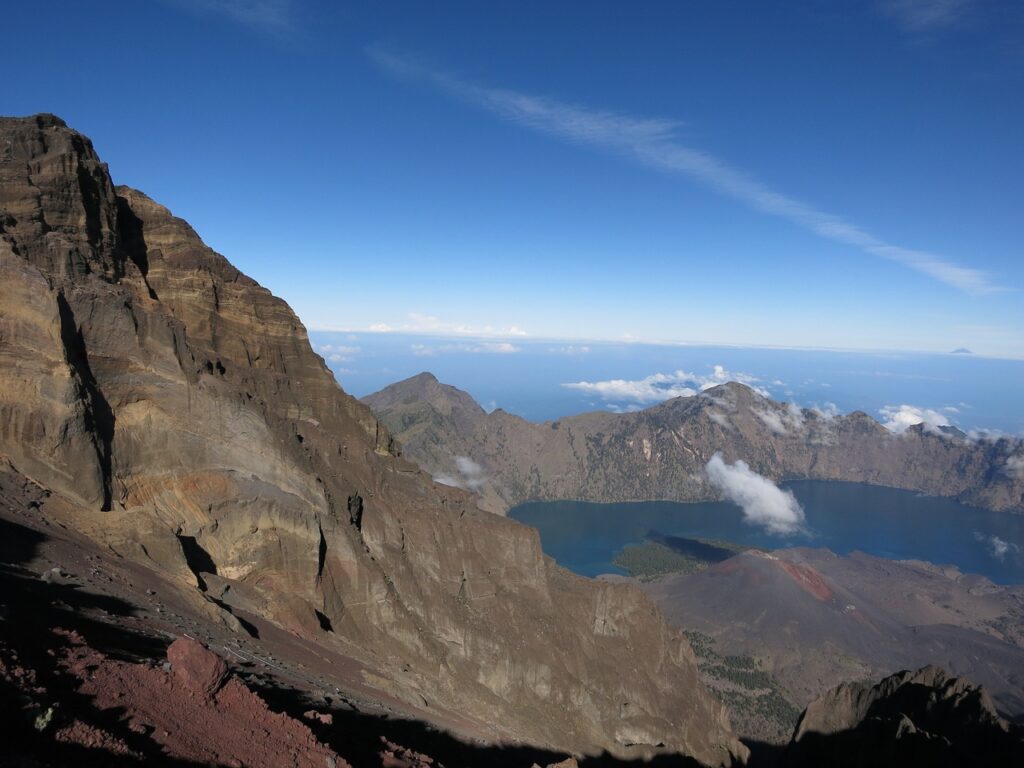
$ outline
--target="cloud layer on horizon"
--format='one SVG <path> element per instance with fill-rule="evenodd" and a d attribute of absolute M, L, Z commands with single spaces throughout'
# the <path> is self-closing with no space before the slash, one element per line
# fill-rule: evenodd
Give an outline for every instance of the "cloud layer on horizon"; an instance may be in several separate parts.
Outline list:
<path fill-rule="evenodd" d="M 656 373 L 637 380 L 616 379 L 599 381 L 585 381 L 562 383 L 561 387 L 595 395 L 606 401 L 627 401 L 640 404 L 650 404 L 678 397 L 690 397 L 720 384 L 735 381 L 751 386 L 762 395 L 769 396 L 766 390 L 755 386 L 759 379 L 748 374 L 729 371 L 721 365 L 715 365 L 710 375 L 702 375 L 680 370 L 669 373 Z"/>
<path fill-rule="evenodd" d="M 472 343 L 455 343 L 433 346 L 422 344 L 414 344 L 410 346 L 410 350 L 415 357 L 428 357 L 448 353 L 501 354 L 514 354 L 522 350 L 518 347 L 509 342 L 497 342 L 481 341 Z"/>
<path fill-rule="evenodd" d="M 755 472 L 741 459 L 731 465 L 727 464 L 719 453 L 715 453 L 704 468 L 709 482 L 728 499 L 742 507 L 745 522 L 761 527 L 770 533 L 778 535 L 791 535 L 802 531 L 805 517 L 803 509 L 790 491 L 784 491 L 767 478 Z"/>
<path fill-rule="evenodd" d="M 526 331 L 515 325 L 503 328 L 490 325 L 477 326 L 447 321 L 433 315 L 415 312 L 408 312 L 405 321 L 394 325 L 385 322 L 372 324 L 361 332 L 385 333 L 435 334 L 440 335 L 509 338 L 527 337 Z M 342 329 L 348 331 L 354 329 Z"/>
<path fill-rule="evenodd" d="M 575 143 L 626 156 L 657 170 L 687 176 L 753 209 L 782 218 L 825 239 L 858 249 L 864 253 L 898 263 L 965 293 L 977 296 L 1005 291 L 982 270 L 960 265 L 942 256 L 890 243 L 843 219 L 778 192 L 708 153 L 684 145 L 676 138 L 681 123 L 674 120 L 637 117 L 593 109 L 505 89 L 481 86 L 430 68 L 411 58 L 371 48 L 369 56 L 381 68 L 397 76 L 425 81 L 454 97 L 484 109 L 510 122 Z"/>

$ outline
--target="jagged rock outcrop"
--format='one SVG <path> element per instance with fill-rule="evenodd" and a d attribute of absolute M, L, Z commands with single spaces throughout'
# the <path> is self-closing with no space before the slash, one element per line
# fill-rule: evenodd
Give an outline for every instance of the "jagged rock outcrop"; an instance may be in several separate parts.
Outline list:
<path fill-rule="evenodd" d="M 995 510 L 1024 513 L 1024 476 L 1008 458 L 1024 455 L 1022 441 L 1011 439 L 973 441 L 950 429 L 944 432 L 918 425 L 896 435 L 863 412 L 835 416 L 770 400 L 743 384 L 730 382 L 690 397 L 676 398 L 639 412 L 618 414 L 598 412 L 537 424 L 500 410 L 487 414 L 465 393 L 439 382 L 426 372 L 363 398 L 403 447 L 403 452 L 434 475 L 461 482 L 456 456 L 466 456 L 483 469 L 464 486 L 480 494 L 487 508 L 497 511 L 524 501 L 573 499 L 600 502 L 643 500 L 695 501 L 717 498 L 703 471 L 712 454 L 720 451 L 726 461 L 745 460 L 754 471 L 777 480 L 805 478 L 869 483 L 949 497 Z"/>
<path fill-rule="evenodd" d="M 873 686 L 860 683 L 844 683 L 810 704 L 801 717 L 783 762 L 787 766 L 925 766 L 1010 766 L 1024 764 L 1024 731 L 998 716 L 986 692 L 962 678 L 952 676 L 939 667 L 929 666 L 915 671 L 903 671 L 886 678 Z"/>
<path fill-rule="evenodd" d="M 177 583 L 223 623 L 242 631 L 241 612 L 256 613 L 320 644 L 339 644 L 365 664 L 367 681 L 392 695 L 473 715 L 498 740 L 516 740 L 572 751 L 650 752 L 659 744 L 716 765 L 746 754 L 731 732 L 722 706 L 698 683 L 691 649 L 637 589 L 578 579 L 544 558 L 535 531 L 477 510 L 470 494 L 438 485 L 398 455 L 388 432 L 365 406 L 344 393 L 308 343 L 305 330 L 290 308 L 205 246 L 190 226 L 138 191 L 114 186 L 88 140 L 51 115 L 0 120 L 0 450 L 17 470 L 67 500 L 68 523 L 121 555 L 149 565 Z"/>

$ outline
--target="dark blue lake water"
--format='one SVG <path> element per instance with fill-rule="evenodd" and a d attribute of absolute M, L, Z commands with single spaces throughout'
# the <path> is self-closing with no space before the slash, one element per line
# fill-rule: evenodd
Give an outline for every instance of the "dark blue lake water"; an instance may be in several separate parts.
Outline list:
<path fill-rule="evenodd" d="M 729 502 L 686 503 L 656 502 L 597 504 L 578 502 L 532 502 L 512 509 L 508 515 L 539 530 L 544 551 L 565 567 L 584 576 L 621 572 L 611 562 L 624 545 L 641 542 L 650 535 L 724 539 L 739 544 L 773 548 L 796 546 L 826 547 L 841 555 L 856 550 L 892 559 L 920 559 L 935 563 L 955 565 L 965 572 L 982 574 L 998 583 L 1024 583 L 1024 516 L 993 512 L 911 492 L 862 484 L 819 481 L 799 481 L 783 484 L 793 492 L 806 512 L 806 532 L 788 536 L 773 535 L 745 522 L 740 508 Z"/>

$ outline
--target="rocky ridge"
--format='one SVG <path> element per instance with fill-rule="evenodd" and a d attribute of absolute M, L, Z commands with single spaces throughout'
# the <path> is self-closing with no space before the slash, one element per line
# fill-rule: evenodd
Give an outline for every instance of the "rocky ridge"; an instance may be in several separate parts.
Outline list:
<path fill-rule="evenodd" d="M 918 765 L 941 766 L 1018 766 L 1024 758 L 1024 734 L 1019 727 L 999 717 L 984 690 L 934 665 L 912 671 L 901 671 L 874 684 L 844 683 L 811 703 L 801 717 L 786 755 L 785 766 L 901 766 Z"/>
<path fill-rule="evenodd" d="M 138 191 L 116 186 L 88 140 L 51 115 L 0 119 L 0 449 L 15 473 L 54 493 L 35 510 L 170 580 L 197 611 L 243 634 L 246 614 L 257 616 L 326 648 L 341 649 L 365 665 L 364 681 L 384 694 L 473 715 L 494 741 L 522 742 L 579 752 L 607 751 L 629 755 L 678 750 L 708 764 L 726 764 L 745 755 L 720 704 L 699 684 L 688 644 L 635 588 L 580 580 L 543 557 L 535 530 L 478 511 L 472 495 L 436 484 L 400 455 L 387 430 L 368 408 L 344 393 L 308 342 L 304 328 L 289 307 L 204 245 L 190 226 Z"/>
<path fill-rule="evenodd" d="M 363 398 L 402 445 L 404 453 L 437 477 L 449 478 L 479 494 L 483 504 L 496 513 L 527 500 L 581 500 L 599 502 L 646 500 L 700 501 L 718 497 L 703 471 L 711 456 L 719 451 L 728 463 L 742 458 L 753 470 L 774 480 L 809 479 L 861 482 L 956 498 L 963 502 L 1000 511 L 1024 513 L 1024 475 L 1012 469 L 1011 457 L 1024 455 L 1024 446 L 1016 439 L 972 440 L 960 433 L 915 426 L 895 435 L 862 411 L 840 416 L 773 401 L 741 383 L 729 382 L 691 397 L 680 397 L 635 413 L 595 412 L 537 424 L 500 410 L 488 414 L 465 393 L 441 383 L 425 372 Z M 455 459 L 469 458 L 483 470 L 468 483 Z"/>

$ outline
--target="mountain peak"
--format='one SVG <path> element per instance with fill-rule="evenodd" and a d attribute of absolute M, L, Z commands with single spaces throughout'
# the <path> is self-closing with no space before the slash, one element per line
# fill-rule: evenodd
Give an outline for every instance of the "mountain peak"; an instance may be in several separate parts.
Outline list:
<path fill-rule="evenodd" d="M 428 371 L 424 371 L 405 380 L 407 383 L 424 384 L 422 385 L 438 384 L 440 383 L 437 377 L 432 373 Z"/>
<path fill-rule="evenodd" d="M 709 388 L 702 391 L 701 394 L 713 397 L 718 396 L 723 396 L 743 403 L 764 398 L 758 391 L 746 384 L 736 381 L 728 381 Z"/>
<path fill-rule="evenodd" d="M 471 395 L 453 386 L 440 382 L 434 374 L 424 371 L 362 398 L 362 401 L 376 411 L 400 407 L 410 407 L 418 405 L 427 404 L 444 415 L 472 421 L 484 417 L 486 413 Z"/>

